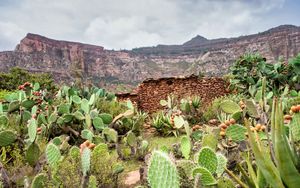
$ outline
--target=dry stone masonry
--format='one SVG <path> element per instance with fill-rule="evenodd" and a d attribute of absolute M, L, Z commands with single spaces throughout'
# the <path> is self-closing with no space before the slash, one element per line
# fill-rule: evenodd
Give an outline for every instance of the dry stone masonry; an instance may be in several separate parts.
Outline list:
<path fill-rule="evenodd" d="M 131 93 L 127 93 L 117 94 L 118 100 L 124 100 L 129 99 L 135 102 L 140 110 L 152 113 L 162 108 L 159 103 L 161 99 L 166 99 L 168 95 L 172 94 L 176 95 L 179 99 L 190 96 L 196 95 L 202 97 L 203 105 L 205 106 L 211 102 L 214 98 L 222 96 L 228 94 L 227 89 L 227 83 L 221 78 L 216 77 L 206 78 L 200 78 L 197 76 L 193 75 L 188 77 L 177 77 L 154 79 L 148 79 L 141 83 L 137 88 L 135 92 Z"/>

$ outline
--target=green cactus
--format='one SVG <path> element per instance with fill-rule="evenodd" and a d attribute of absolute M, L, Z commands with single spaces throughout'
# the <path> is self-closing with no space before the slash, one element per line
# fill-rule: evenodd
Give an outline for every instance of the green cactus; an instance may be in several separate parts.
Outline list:
<path fill-rule="evenodd" d="M 27 109 L 30 109 L 35 105 L 35 101 L 31 100 L 24 100 L 21 104 L 21 106 Z"/>
<path fill-rule="evenodd" d="M 105 126 L 102 119 L 99 117 L 95 117 L 93 120 L 93 126 L 94 126 L 96 130 L 103 130 Z"/>
<path fill-rule="evenodd" d="M 236 124 L 234 125 L 230 125 L 226 130 L 226 137 L 230 138 L 234 141 L 236 142 L 245 140 L 246 136 L 245 134 L 247 131 L 248 130 L 244 127 L 240 125 Z"/>
<path fill-rule="evenodd" d="M 70 106 L 71 108 L 70 104 L 62 104 L 58 106 L 58 113 L 61 114 L 65 114 L 70 113 Z"/>
<path fill-rule="evenodd" d="M 61 154 L 59 149 L 55 144 L 51 143 L 49 143 L 46 148 L 46 157 L 47 161 L 50 166 L 54 167 L 61 158 Z"/>
<path fill-rule="evenodd" d="M 191 143 L 190 140 L 187 136 L 183 136 L 181 139 L 181 146 L 180 144 L 181 148 L 181 151 L 185 159 L 189 159 L 191 150 L 192 145 L 191 147 Z"/>
<path fill-rule="evenodd" d="M 72 121 L 73 119 L 73 115 L 68 113 L 63 115 L 63 119 L 64 123 L 68 123 Z"/>
<path fill-rule="evenodd" d="M 75 95 L 72 96 L 72 100 L 75 104 L 79 104 L 77 105 L 81 104 L 81 98 L 79 96 Z"/>
<path fill-rule="evenodd" d="M 43 125 L 41 124 L 47 125 L 47 121 L 45 115 L 41 113 L 41 114 L 38 115 L 37 120 L 37 124 L 39 125 Z"/>
<path fill-rule="evenodd" d="M 49 117 L 48 122 L 50 124 L 54 123 L 55 121 L 56 123 L 57 117 L 58 119 L 57 113 L 55 110 Z"/>
<path fill-rule="evenodd" d="M 136 147 L 137 145 L 137 138 L 133 132 L 131 131 L 130 130 L 127 134 L 126 139 L 127 144 L 131 147 Z"/>
<path fill-rule="evenodd" d="M 290 129 L 293 140 L 293 141 L 298 142 L 300 139 L 300 113 L 296 113 L 295 115 L 294 113 L 292 120 L 290 124 Z"/>
<path fill-rule="evenodd" d="M 257 118 L 259 116 L 258 113 L 257 109 L 256 104 L 252 98 L 251 100 L 247 100 L 245 101 L 247 113 L 251 116 L 255 118 Z"/>
<path fill-rule="evenodd" d="M 13 132 L 9 130 L 5 130 L 5 131 L 0 132 L 0 146 L 2 147 L 10 145 L 17 139 L 17 137 L 14 132 Z"/>
<path fill-rule="evenodd" d="M 180 160 L 176 162 L 176 164 L 178 168 L 182 168 L 187 177 L 191 178 L 193 175 L 193 170 L 196 166 L 196 165 L 193 161 L 189 160 Z"/>
<path fill-rule="evenodd" d="M 97 180 L 95 176 L 94 175 L 90 175 L 92 176 L 89 176 L 88 188 L 97 188 Z"/>
<path fill-rule="evenodd" d="M 20 106 L 20 102 L 18 101 L 14 101 L 10 102 L 10 104 L 8 106 L 8 113 L 15 112 L 13 111 L 19 110 Z"/>
<path fill-rule="evenodd" d="M 28 127 L 28 131 L 29 139 L 30 143 L 33 143 L 35 140 L 37 133 L 37 122 L 36 120 L 32 118 L 32 119 L 29 120 Z"/>
<path fill-rule="evenodd" d="M 198 156 L 198 161 L 199 165 L 205 168 L 210 172 L 212 173 L 212 174 L 216 172 L 218 164 L 218 162 L 216 154 L 211 148 L 207 147 L 203 147 L 200 151 L 200 152 Z"/>
<path fill-rule="evenodd" d="M 194 178 L 197 174 L 200 174 L 201 184 L 206 186 L 210 185 L 214 185 L 218 183 L 217 182 L 216 179 L 215 179 L 210 171 L 204 167 L 195 167 L 197 168 L 193 169 L 193 174 Z"/>
<path fill-rule="evenodd" d="M 22 115 L 22 120 L 25 124 L 26 123 L 30 120 L 32 116 L 30 112 L 26 110 L 25 109 Z"/>
<path fill-rule="evenodd" d="M 80 155 L 80 149 L 76 146 L 72 146 L 69 151 L 70 156 L 73 158 L 78 158 Z"/>
<path fill-rule="evenodd" d="M 124 170 L 124 166 L 119 163 L 118 163 L 114 165 L 113 168 L 113 174 L 119 174 L 123 172 Z"/>
<path fill-rule="evenodd" d="M 87 114 L 89 113 L 90 109 L 89 103 L 87 99 L 82 99 L 81 104 L 81 111 L 82 109 L 84 113 Z"/>
<path fill-rule="evenodd" d="M 89 103 L 87 104 L 92 105 L 95 103 L 96 99 L 96 95 L 94 94 L 92 94 L 89 100 Z"/>
<path fill-rule="evenodd" d="M 179 176 L 175 165 L 168 156 L 167 154 L 160 151 L 154 151 L 151 156 L 148 169 L 148 181 L 149 183 L 151 188 L 163 188 L 161 187 L 170 188 L 178 188 L 180 187 L 179 180 Z"/>
<path fill-rule="evenodd" d="M 203 136 L 202 143 L 202 147 L 207 147 L 205 146 L 212 148 L 210 149 L 216 150 L 216 149 L 218 142 L 218 137 L 213 133 L 209 134 L 207 134 Z"/>
<path fill-rule="evenodd" d="M 113 119 L 112 115 L 106 113 L 103 113 L 99 114 L 99 116 L 103 121 L 104 124 L 110 124 L 111 123 Z"/>
<path fill-rule="evenodd" d="M 38 160 L 40 156 L 40 150 L 39 146 L 35 143 L 32 143 L 28 148 L 26 151 L 25 157 L 27 162 L 32 166 L 34 166 Z"/>
<path fill-rule="evenodd" d="M 178 129 L 182 128 L 185 122 L 182 116 L 175 116 L 174 119 L 174 124 L 177 129 Z"/>
<path fill-rule="evenodd" d="M 89 130 L 87 129 L 85 129 L 81 131 L 81 137 L 84 139 L 86 139 L 90 141 L 91 143 L 93 140 L 94 134 Z"/>
<path fill-rule="evenodd" d="M 46 182 L 47 180 L 47 176 L 45 175 L 47 174 L 41 173 L 37 175 L 36 175 L 33 180 L 31 184 L 31 188 L 38 188 L 45 187 Z"/>
<path fill-rule="evenodd" d="M 217 156 L 218 165 L 216 171 L 217 177 L 220 177 L 223 173 L 226 167 L 227 163 L 227 158 L 223 155 L 218 153 Z"/>
<path fill-rule="evenodd" d="M 102 132 L 103 136 L 109 141 L 117 142 L 118 138 L 118 134 L 117 131 L 113 130 L 115 129 L 109 128 L 104 128 Z"/>
<path fill-rule="evenodd" d="M 232 114 L 236 112 L 241 111 L 242 111 L 242 110 L 238 104 L 230 100 L 226 100 L 220 104 L 220 106 L 223 112 L 224 111 L 225 113 Z"/>
<path fill-rule="evenodd" d="M 62 143 L 62 139 L 60 137 L 56 137 L 52 139 L 52 143 L 53 143 L 57 146 L 61 145 Z"/>
<path fill-rule="evenodd" d="M 74 116 L 77 120 L 81 120 L 80 121 L 85 119 L 85 117 L 80 111 L 76 111 L 74 114 Z"/>
<path fill-rule="evenodd" d="M 81 159 L 82 171 L 84 176 L 86 176 L 88 172 L 90 169 L 90 164 L 91 154 L 91 150 L 89 148 L 85 147 L 82 152 Z"/>

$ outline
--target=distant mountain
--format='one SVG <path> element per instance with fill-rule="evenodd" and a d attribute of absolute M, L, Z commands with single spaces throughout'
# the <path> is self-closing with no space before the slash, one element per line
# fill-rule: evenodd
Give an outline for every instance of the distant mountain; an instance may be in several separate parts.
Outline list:
<path fill-rule="evenodd" d="M 222 75 L 228 72 L 229 66 L 241 55 L 247 52 L 259 53 L 266 57 L 269 62 L 276 62 L 281 55 L 286 60 L 297 55 L 300 51 L 300 27 L 289 25 L 283 25 L 260 33 L 251 35 L 234 38 L 228 38 L 214 39 L 210 40 L 198 35 L 181 45 L 159 45 L 155 47 L 146 47 L 129 50 L 119 51 L 107 50 L 100 46 L 64 41 L 54 40 L 38 35 L 29 33 L 16 47 L 15 51 L 10 51 L 0 52 L 0 71 L 8 71 L 11 67 L 18 66 L 33 72 L 47 72 L 52 74 L 57 81 L 73 81 L 77 78 L 82 77 L 86 79 L 91 80 L 94 84 L 102 86 L 108 83 L 122 83 L 134 85 L 147 78 L 155 78 L 203 73 L 207 75 Z"/>

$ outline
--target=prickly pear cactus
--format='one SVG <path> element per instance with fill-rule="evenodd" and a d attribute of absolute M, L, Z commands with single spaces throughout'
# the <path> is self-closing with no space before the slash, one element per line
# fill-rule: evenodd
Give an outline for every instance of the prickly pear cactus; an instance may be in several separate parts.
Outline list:
<path fill-rule="evenodd" d="M 32 118 L 32 119 L 29 120 L 28 128 L 28 132 L 29 138 L 30 143 L 33 143 L 36 137 L 37 133 L 37 122 L 36 120 Z"/>
<path fill-rule="evenodd" d="M 253 99 L 249 100 L 247 100 L 245 101 L 247 113 L 251 116 L 255 118 L 259 116 L 258 113 L 258 111 L 255 103 Z"/>
<path fill-rule="evenodd" d="M 227 164 L 227 158 L 223 155 L 218 153 L 217 156 L 218 165 L 216 171 L 217 176 L 220 177 L 223 173 Z"/>
<path fill-rule="evenodd" d="M 7 146 L 13 143 L 14 143 L 14 142 L 17 138 L 17 137 L 14 132 L 10 131 L 11 130 L 8 130 L 0 132 L 0 146 L 2 147 Z"/>
<path fill-rule="evenodd" d="M 218 139 L 216 135 L 212 133 L 213 134 L 207 134 L 203 136 L 202 143 L 202 147 L 209 147 L 214 150 L 216 149 L 218 143 Z"/>
<path fill-rule="evenodd" d="M 180 144 L 181 148 L 181 151 L 185 159 L 189 159 L 191 150 L 191 144 L 190 140 L 187 136 L 183 136 L 185 137 L 182 137 L 181 142 L 181 146 Z"/>
<path fill-rule="evenodd" d="M 54 167 L 57 163 L 61 158 L 61 154 L 59 149 L 55 144 L 51 143 L 49 143 L 46 148 L 46 156 L 47 162 L 48 162 L 50 166 Z"/>
<path fill-rule="evenodd" d="M 293 117 L 291 122 L 290 124 L 290 128 L 292 136 L 294 141 L 296 141 L 296 142 L 300 140 L 300 113 L 296 113 Z"/>
<path fill-rule="evenodd" d="M 176 164 L 178 168 L 182 168 L 187 177 L 191 178 L 193 176 L 192 172 L 193 174 L 193 170 L 196 166 L 196 165 L 193 161 L 189 160 L 180 160 L 176 162 Z"/>
<path fill-rule="evenodd" d="M 81 104 L 81 98 L 79 96 L 75 95 L 72 96 L 72 101 L 76 104 Z"/>
<path fill-rule="evenodd" d="M 93 126 L 94 126 L 96 130 L 103 130 L 105 126 L 102 119 L 99 117 L 95 117 L 93 120 Z"/>
<path fill-rule="evenodd" d="M 39 173 L 41 174 L 36 175 L 33 180 L 31 184 L 31 188 L 38 188 L 45 187 L 45 183 L 47 179 L 47 176 L 43 173 Z"/>
<path fill-rule="evenodd" d="M 76 146 L 72 146 L 69 151 L 70 156 L 73 158 L 78 158 L 80 155 L 80 149 Z"/>
<path fill-rule="evenodd" d="M 182 128 L 185 122 L 182 116 L 175 116 L 174 119 L 174 124 L 177 129 L 178 129 Z"/>
<path fill-rule="evenodd" d="M 240 141 L 245 140 L 246 136 L 245 134 L 247 131 L 248 130 L 244 127 L 240 125 L 236 124 L 234 125 L 229 126 L 226 130 L 226 137 L 230 138 L 234 141 L 236 142 Z"/>
<path fill-rule="evenodd" d="M 81 104 L 81 109 L 85 112 L 83 113 L 88 114 L 90 110 L 90 107 L 88 103 L 90 102 L 86 99 L 82 99 Z"/>
<path fill-rule="evenodd" d="M 117 131 L 113 130 L 115 129 L 109 128 L 105 128 L 102 132 L 102 133 L 107 139 L 109 141 L 117 142 L 118 138 L 118 134 Z"/>
<path fill-rule="evenodd" d="M 197 168 L 193 169 L 193 174 L 194 178 L 197 174 L 200 174 L 201 184 L 207 186 L 209 185 L 213 185 L 217 184 L 217 183 L 216 179 L 215 179 L 210 171 L 204 167 L 195 167 Z"/>
<path fill-rule="evenodd" d="M 25 157 L 27 162 L 32 166 L 34 166 L 38 160 L 40 156 L 40 150 L 39 146 L 35 143 L 32 143 L 28 148 L 26 151 Z"/>
<path fill-rule="evenodd" d="M 151 156 L 149 165 L 148 170 L 148 181 L 150 185 L 151 188 L 163 188 L 161 187 L 168 188 L 179 188 L 179 176 L 175 165 L 168 156 L 167 154 L 160 151 L 154 151 Z"/>
<path fill-rule="evenodd" d="M 74 114 L 74 116 L 77 120 L 81 120 L 80 121 L 85 119 L 85 117 L 80 111 L 76 111 Z"/>
<path fill-rule="evenodd" d="M 203 147 L 200 151 L 198 158 L 198 161 L 199 165 L 207 169 L 209 172 L 214 173 L 216 172 L 218 164 L 218 162 L 216 154 L 211 148 L 207 147 Z"/>
<path fill-rule="evenodd" d="M 103 113 L 99 114 L 99 116 L 103 121 L 104 124 L 110 124 L 111 123 L 113 119 L 112 115 L 106 113 Z"/>
<path fill-rule="evenodd" d="M 126 140 L 128 145 L 132 147 L 136 147 L 137 145 L 137 138 L 133 132 L 131 131 L 130 130 L 127 134 Z"/>
<path fill-rule="evenodd" d="M 86 129 L 85 129 L 81 131 L 81 137 L 90 141 L 91 143 L 93 141 L 93 137 L 94 135 L 90 130 Z"/>
<path fill-rule="evenodd" d="M 234 112 L 240 111 L 242 110 L 238 104 L 230 100 L 226 100 L 220 104 L 220 106 L 223 112 L 224 111 L 226 113 L 231 114 L 236 113 Z"/>
<path fill-rule="evenodd" d="M 94 175 L 90 175 L 92 176 L 89 176 L 88 188 L 97 188 L 97 180 L 95 176 Z"/>
<path fill-rule="evenodd" d="M 90 170 L 90 166 L 91 150 L 89 148 L 85 147 L 82 152 L 81 160 L 82 168 L 83 175 L 86 176 L 88 171 Z"/>

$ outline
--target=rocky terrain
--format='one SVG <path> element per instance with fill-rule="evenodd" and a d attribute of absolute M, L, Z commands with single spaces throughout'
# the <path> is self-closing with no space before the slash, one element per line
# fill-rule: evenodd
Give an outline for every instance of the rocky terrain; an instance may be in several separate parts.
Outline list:
<path fill-rule="evenodd" d="M 120 83 L 134 85 L 147 78 L 156 78 L 176 76 L 184 76 L 201 72 L 208 76 L 213 75 L 219 76 L 225 74 L 230 66 L 237 57 L 247 52 L 258 52 L 264 56 L 270 62 L 276 62 L 281 55 L 286 60 L 294 56 L 300 52 L 300 27 L 289 25 L 283 25 L 266 31 L 261 33 L 235 38 L 226 38 L 209 40 L 201 36 L 197 36 L 181 45 L 159 45 L 155 47 L 148 47 L 138 48 L 131 50 L 119 51 L 107 50 L 103 47 L 75 42 L 62 41 L 50 39 L 39 35 L 29 33 L 16 47 L 14 51 L 10 51 L 0 52 L 0 71 L 8 71 L 11 67 L 18 66 L 33 72 L 47 72 L 52 74 L 56 81 L 72 81 L 79 80 L 84 81 L 88 80 L 99 86 L 104 86 L 108 83 L 112 83 L 116 84 Z"/>

